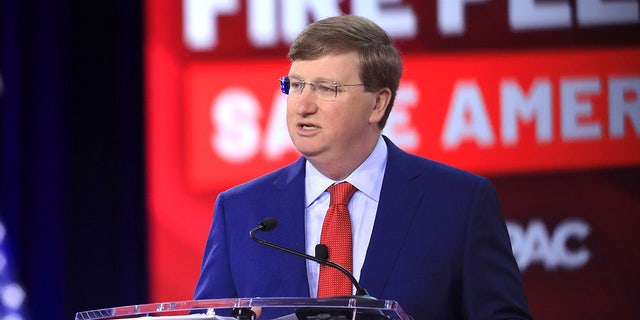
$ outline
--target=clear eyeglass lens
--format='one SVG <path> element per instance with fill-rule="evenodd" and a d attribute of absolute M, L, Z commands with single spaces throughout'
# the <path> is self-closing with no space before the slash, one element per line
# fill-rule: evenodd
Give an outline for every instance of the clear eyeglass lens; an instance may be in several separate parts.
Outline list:
<path fill-rule="evenodd" d="M 323 81 L 315 83 L 307 83 L 301 80 L 291 80 L 290 83 L 289 94 L 301 95 L 306 87 L 309 87 L 312 93 L 319 98 L 326 99 L 334 99 L 337 95 L 337 84 L 332 82 Z"/>
<path fill-rule="evenodd" d="M 325 99 L 332 99 L 336 97 L 337 95 L 337 85 L 336 83 L 324 82 L 319 82 L 314 84 L 310 84 L 311 88 L 312 86 L 312 91 L 319 97 Z"/>
<path fill-rule="evenodd" d="M 304 81 L 292 80 L 290 82 L 290 94 L 294 94 L 299 95 L 301 94 L 305 86 L 305 82 Z"/>

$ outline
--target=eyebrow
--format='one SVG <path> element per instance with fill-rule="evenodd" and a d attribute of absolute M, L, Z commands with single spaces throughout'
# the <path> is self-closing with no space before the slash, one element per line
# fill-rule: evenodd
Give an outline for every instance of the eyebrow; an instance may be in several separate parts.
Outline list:
<path fill-rule="evenodd" d="M 322 77 L 318 77 L 310 81 L 308 80 L 306 80 L 299 76 L 295 74 L 288 75 L 289 79 L 302 80 L 306 82 L 316 83 L 319 82 L 329 82 L 331 83 L 336 82 L 338 81 Z"/>

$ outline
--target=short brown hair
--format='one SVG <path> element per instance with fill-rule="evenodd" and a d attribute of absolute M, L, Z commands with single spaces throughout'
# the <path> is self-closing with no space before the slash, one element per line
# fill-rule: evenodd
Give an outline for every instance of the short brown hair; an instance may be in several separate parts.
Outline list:
<path fill-rule="evenodd" d="M 331 17 L 317 21 L 306 27 L 299 35 L 291 46 L 288 54 L 290 61 L 301 60 L 313 60 L 328 55 L 357 52 L 359 59 L 359 75 L 365 89 L 370 92 L 389 87 L 391 91 L 391 98 L 384 116 L 379 123 L 380 129 L 384 128 L 395 99 L 402 73 L 402 62 L 398 51 L 385 31 L 367 18 L 351 15 Z"/>

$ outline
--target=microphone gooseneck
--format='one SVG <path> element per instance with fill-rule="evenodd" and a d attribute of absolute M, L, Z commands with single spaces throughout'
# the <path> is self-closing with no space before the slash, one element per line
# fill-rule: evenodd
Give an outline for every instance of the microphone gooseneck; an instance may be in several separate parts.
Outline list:
<path fill-rule="evenodd" d="M 249 234 L 252 240 L 256 241 L 257 243 L 271 247 L 321 264 L 334 268 L 338 270 L 347 276 L 356 288 L 356 296 L 369 296 L 367 290 L 361 287 L 359 283 L 355 278 L 352 273 L 342 266 L 329 260 L 328 259 L 328 250 L 326 245 L 320 244 L 316 246 L 316 257 L 300 252 L 260 239 L 255 236 L 255 232 L 260 231 L 264 231 L 266 232 L 271 231 L 277 227 L 278 222 L 276 218 L 269 217 L 262 220 L 257 227 L 250 230 Z"/>

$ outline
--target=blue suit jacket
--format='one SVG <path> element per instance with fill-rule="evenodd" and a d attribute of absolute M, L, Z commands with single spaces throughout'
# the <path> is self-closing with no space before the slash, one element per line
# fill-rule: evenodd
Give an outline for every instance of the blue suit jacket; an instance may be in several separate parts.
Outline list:
<path fill-rule="evenodd" d="M 416 319 L 530 319 L 520 274 L 512 254 L 509 238 L 494 189 L 486 179 L 402 151 L 384 137 L 388 147 L 388 160 L 374 227 L 359 281 L 375 298 L 397 300 L 405 311 Z M 266 217 L 276 217 L 280 224 L 274 231 L 259 234 L 262 238 L 299 251 L 305 252 L 304 219 L 304 157 L 293 164 L 219 194 L 215 207 L 213 223 L 206 247 L 200 276 L 195 290 L 195 299 L 239 297 L 309 297 L 306 264 L 304 259 L 258 244 L 250 239 L 248 232 Z"/>

